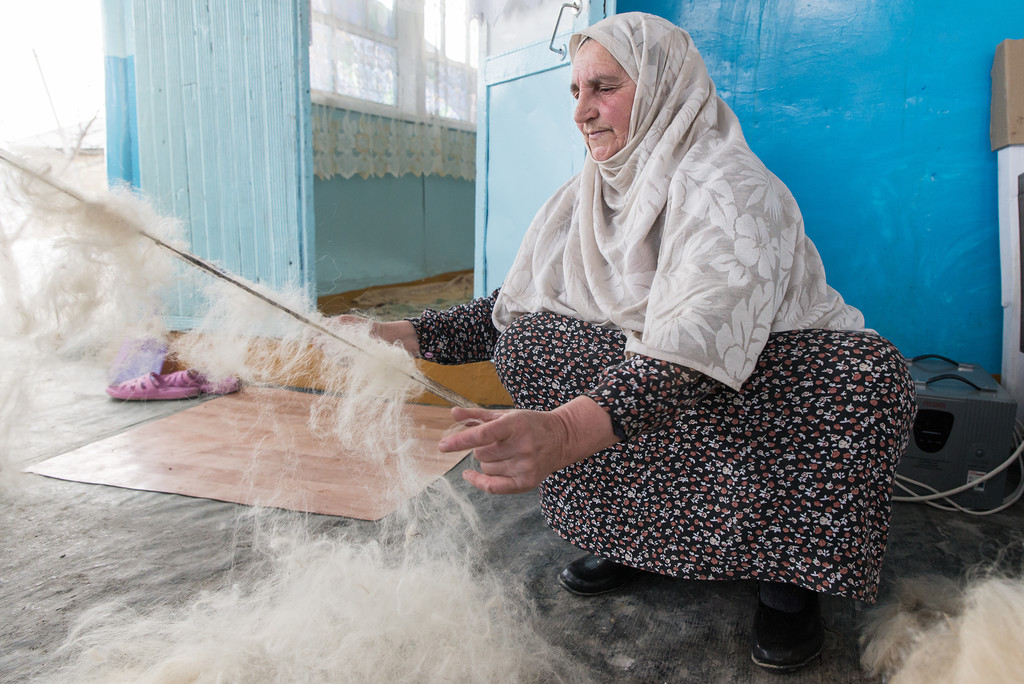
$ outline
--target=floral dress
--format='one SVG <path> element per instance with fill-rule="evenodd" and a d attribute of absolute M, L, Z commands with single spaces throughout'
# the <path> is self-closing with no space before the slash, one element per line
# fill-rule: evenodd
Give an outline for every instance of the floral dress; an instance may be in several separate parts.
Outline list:
<path fill-rule="evenodd" d="M 589 396 L 608 411 L 620 443 L 550 475 L 540 486 L 541 511 L 554 531 L 580 549 L 647 571 L 689 579 L 752 579 L 788 582 L 816 591 L 871 601 L 875 599 L 890 517 L 893 478 L 910 433 L 915 409 L 913 384 L 902 357 L 892 344 L 874 332 L 811 329 L 772 333 L 753 373 L 739 391 L 665 361 L 626 353 L 624 333 L 559 314 L 534 313 L 519 317 L 500 334 L 490 320 L 496 294 L 441 312 L 428 310 L 414 322 L 423 358 L 448 365 L 490 359 L 518 408 L 550 410 L 580 395 Z"/>

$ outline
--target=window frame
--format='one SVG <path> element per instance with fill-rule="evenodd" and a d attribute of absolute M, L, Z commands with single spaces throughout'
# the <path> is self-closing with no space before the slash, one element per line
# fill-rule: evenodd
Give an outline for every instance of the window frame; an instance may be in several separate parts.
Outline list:
<path fill-rule="evenodd" d="M 426 113 L 427 71 L 425 62 L 421 57 L 425 48 L 421 47 L 424 42 L 424 3 L 420 1 L 397 0 L 394 15 L 395 36 L 391 37 L 350 23 L 332 13 L 326 14 L 310 7 L 310 53 L 313 45 L 315 24 L 324 24 L 332 30 L 337 29 L 394 47 L 397 53 L 396 82 L 396 102 L 394 106 L 332 91 L 321 90 L 310 85 L 310 102 L 320 105 L 408 122 L 434 125 L 474 132 L 476 128 L 476 87 L 470 96 L 473 100 L 470 120 L 465 120 Z M 480 20 L 472 16 L 466 23 L 467 62 L 459 62 L 449 59 L 445 53 L 445 40 L 444 19 L 442 13 L 441 28 L 441 44 L 432 58 L 437 60 L 439 68 L 458 68 L 479 78 L 479 67 L 471 66 L 475 62 L 479 64 L 479 54 L 472 54 L 469 23 Z"/>

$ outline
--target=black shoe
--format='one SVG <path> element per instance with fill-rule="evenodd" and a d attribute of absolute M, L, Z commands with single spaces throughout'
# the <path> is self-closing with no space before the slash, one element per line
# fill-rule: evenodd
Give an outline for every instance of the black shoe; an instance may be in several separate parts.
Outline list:
<path fill-rule="evenodd" d="M 585 596 L 596 595 L 616 590 L 642 571 L 593 555 L 587 555 L 576 560 L 565 567 L 559 576 L 559 582 L 570 592 Z"/>
<path fill-rule="evenodd" d="M 774 609 L 759 601 L 754 619 L 751 656 L 756 665 L 778 672 L 790 672 L 805 666 L 820 654 L 824 641 L 824 628 L 817 594 L 813 594 L 801 611 L 790 613 Z"/>

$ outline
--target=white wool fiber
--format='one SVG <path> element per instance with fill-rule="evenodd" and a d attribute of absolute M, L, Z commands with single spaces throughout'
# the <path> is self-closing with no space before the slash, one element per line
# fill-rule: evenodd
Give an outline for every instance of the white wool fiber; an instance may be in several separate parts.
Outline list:
<path fill-rule="evenodd" d="M 953 581 L 930 577 L 906 580 L 901 583 L 895 600 L 875 610 L 861 637 L 862 651 L 861 665 L 866 672 L 894 684 L 958 684 L 966 682 L 997 684 L 1020 682 L 1024 666 L 1024 577 L 991 573 L 981 575 L 961 586 Z"/>
<path fill-rule="evenodd" d="M 176 242 L 180 228 L 177 222 L 160 217 L 144 202 L 127 191 L 111 192 L 82 202 L 22 173 L 15 176 L 4 166 L 6 197 L 0 197 L 0 242 L 4 252 L 0 285 L 6 335 L 31 340 L 35 346 L 62 356 L 100 358 L 107 356 L 128 336 L 160 336 L 164 333 L 159 311 L 159 293 L 174 277 L 174 259 L 139 232 L 141 227 L 164 241 Z"/>
<path fill-rule="evenodd" d="M 71 636 L 61 656 L 74 656 L 50 681 L 150 684 L 262 683 L 521 682 L 581 681 L 568 659 L 522 625 L 530 618 L 525 600 L 490 574 L 474 572 L 466 559 L 440 557 L 412 562 L 374 542 L 358 544 L 321 533 L 313 538 L 297 527 L 266 537 L 264 564 L 254 578 L 200 594 L 193 603 L 143 611 L 115 604 L 94 608 Z"/>
<path fill-rule="evenodd" d="M 444 479 L 428 483 L 416 465 L 422 445 L 416 440 L 407 402 L 421 393 L 420 374 L 414 361 L 399 345 L 386 343 L 371 335 L 371 321 L 343 325 L 302 309 L 303 294 L 297 289 L 280 295 L 249 282 L 245 283 L 281 306 L 299 312 L 337 334 L 340 340 L 310 327 L 281 310 L 226 283 L 215 281 L 205 290 L 210 309 L 194 330 L 172 342 L 172 350 L 178 359 L 214 378 L 233 375 L 249 383 L 266 383 L 279 386 L 301 385 L 312 374 L 319 391 L 310 408 L 309 425 L 314 436 L 335 446 L 346 457 L 387 464 L 387 491 L 380 495 L 407 501 L 378 525 L 380 538 L 429 537 L 431 559 L 465 552 L 465 539 L 476 535 L 477 517 L 469 502 Z M 257 451 L 249 470 L 253 482 L 264 465 Z M 268 407 L 263 420 L 274 422 L 273 407 Z M 287 489 L 291 482 L 284 476 L 278 486 Z M 285 467 L 298 467 L 297 459 L 292 459 Z"/>
<path fill-rule="evenodd" d="M 25 418 L 30 415 L 32 405 L 29 384 L 26 380 L 35 374 L 35 357 L 24 353 L 22 346 L 13 344 L 0 344 L 0 352 L 5 360 L 4 366 L 0 366 L 0 385 L 4 390 L 0 395 L 0 496 L 10 496 L 18 492 L 19 479 L 20 474 L 14 458 L 14 452 L 19 447 L 20 427 L 25 424 Z"/>
<path fill-rule="evenodd" d="M 105 366 L 123 340 L 133 336 L 163 336 L 163 323 L 159 316 L 158 294 L 174 277 L 173 259 L 137 231 L 140 225 L 167 241 L 176 241 L 179 225 L 156 214 L 148 205 L 127 191 L 97 194 L 83 203 L 36 179 L 0 164 L 0 321 L 0 348 L 6 364 L 0 373 L 4 394 L 0 402 L 0 485 L 10 492 L 18 477 L 13 453 L 18 446 L 16 430 L 33 408 L 33 383 L 50 361 L 80 360 Z"/>
<path fill-rule="evenodd" d="M 400 346 L 388 344 L 370 335 L 370 323 L 340 326 L 314 311 L 309 311 L 300 289 L 282 295 L 250 282 L 244 283 L 286 309 L 297 312 L 339 335 L 340 340 L 325 334 L 231 284 L 216 280 L 205 290 L 210 309 L 194 330 L 175 341 L 171 348 L 178 359 L 214 378 L 235 376 L 249 383 L 266 383 L 284 386 L 301 386 L 311 373 L 322 398 L 315 402 L 309 424 L 320 437 L 335 440 L 342 449 L 357 456 L 378 461 L 410 449 L 411 426 L 405 415 L 405 403 L 420 392 L 416 379 L 421 377 L 413 359 Z"/>
<path fill-rule="evenodd" d="M 532 608 L 517 579 L 504 576 L 481 561 L 482 538 L 473 505 L 448 479 L 440 478 L 382 522 L 362 527 L 316 525 L 305 516 L 257 507 L 237 520 L 236 537 L 250 539 L 258 559 L 202 582 L 184 604 L 139 606 L 116 601 L 90 607 L 78 617 L 64 645 L 37 674 L 40 682 L 234 683 L 277 682 L 549 682 L 585 680 L 587 671 L 533 630 Z M 174 272 L 171 257 L 136 232 L 138 225 L 170 242 L 177 227 L 128 194 L 101 196 L 83 205 L 35 184 L 22 184 L 23 201 L 14 221 L 1 221 L 3 246 L 16 248 L 0 256 L 3 314 L 9 322 L 0 340 L 35 356 L 32 363 L 18 364 L 28 372 L 58 357 L 106 365 L 124 338 L 160 336 L 159 301 Z M 250 383 L 295 386 L 312 374 L 322 391 L 309 420 L 316 436 L 360 458 L 387 464 L 392 473 L 387 495 L 413 493 L 426 484 L 414 464 L 413 428 L 402 404 L 420 392 L 415 364 L 401 349 L 370 338 L 369 324 L 336 328 L 345 343 L 319 332 L 233 286 L 212 279 L 204 295 L 209 309 L 198 327 L 169 345 L 180 361 L 215 379 L 234 375 Z M 15 424 L 31 375 L 0 376 L 13 385 L 0 405 L 0 439 Z M 272 293 L 249 284 L 286 308 L 306 312 L 310 305 L 302 293 Z M 251 478 L 263 465 L 258 440 L 252 439 Z M 266 406 L 260 422 L 275 426 L 275 406 Z M 10 472 L 6 442 L 0 455 L 0 476 Z M 286 454 L 284 471 L 298 468 L 297 454 Z M 252 438 L 243 426 L 236 439 Z M 305 313 L 315 320 L 327 323 L 318 313 Z"/>

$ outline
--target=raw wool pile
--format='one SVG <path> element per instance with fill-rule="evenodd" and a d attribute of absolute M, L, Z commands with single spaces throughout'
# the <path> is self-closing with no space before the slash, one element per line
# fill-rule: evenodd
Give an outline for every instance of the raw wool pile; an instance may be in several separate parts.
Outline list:
<path fill-rule="evenodd" d="M 473 509 L 465 497 L 442 479 L 380 526 L 368 541 L 325 526 L 315 529 L 307 516 L 258 508 L 238 520 L 237 536 L 251 538 L 260 561 L 232 569 L 225 578 L 213 578 L 185 604 L 140 611 L 115 603 L 87 609 L 55 657 L 37 673 L 38 682 L 149 682 L 161 684 L 255 682 L 548 682 L 584 680 L 584 670 L 531 629 L 530 607 L 515 582 L 478 563 L 479 538 Z M 2 238 L 11 242 L 46 234 L 49 267 L 36 274 L 39 285 L 26 289 L 18 260 L 4 267 L 4 314 L 20 315 L 15 339 L 44 362 L 49 354 L 71 355 L 105 366 L 125 336 L 153 337 L 158 333 L 153 303 L 172 272 L 166 254 L 128 229 L 135 224 L 150 232 L 170 225 L 133 198 L 112 196 L 84 206 L 33 188 L 26 206 L 27 219 Z M 399 404 L 417 390 L 412 360 L 400 350 L 370 338 L 368 326 L 348 326 L 339 331 L 352 345 L 315 333 L 270 305 L 218 283 L 207 291 L 210 311 L 198 329 L 173 349 L 190 365 L 214 377 L 233 374 L 252 382 L 287 379 L 317 366 L 328 391 L 312 417 L 315 429 L 327 439 L 338 439 L 372 459 L 386 452 L 399 459 L 393 486 L 406 487 L 410 426 Z M 273 351 L 262 352 L 256 336 L 276 335 Z M 301 296 L 268 294 L 287 306 L 301 306 Z"/>
<path fill-rule="evenodd" d="M 865 671 L 892 684 L 960 684 L 970 682 L 997 684 L 1020 682 L 1024 668 L 1024 577 L 990 574 L 970 581 L 963 585 L 944 578 L 929 577 L 908 579 L 900 582 L 895 600 L 875 609 L 861 636 L 862 655 L 861 664 Z"/>
<path fill-rule="evenodd" d="M 224 590 L 202 594 L 188 606 L 163 609 L 144 616 L 122 604 L 102 606 L 89 613 L 63 649 L 75 658 L 45 681 L 114 684 L 200 684 L 256 682 L 263 684 L 437 682 L 563 682 L 583 680 L 566 656 L 521 625 L 530 618 L 526 602 L 495 575 L 473 571 L 469 563 L 454 562 L 452 558 L 409 556 L 392 552 L 374 542 L 358 545 L 322 534 L 311 536 L 296 527 L 257 537 L 266 540 L 264 563 L 250 578 Z"/>

